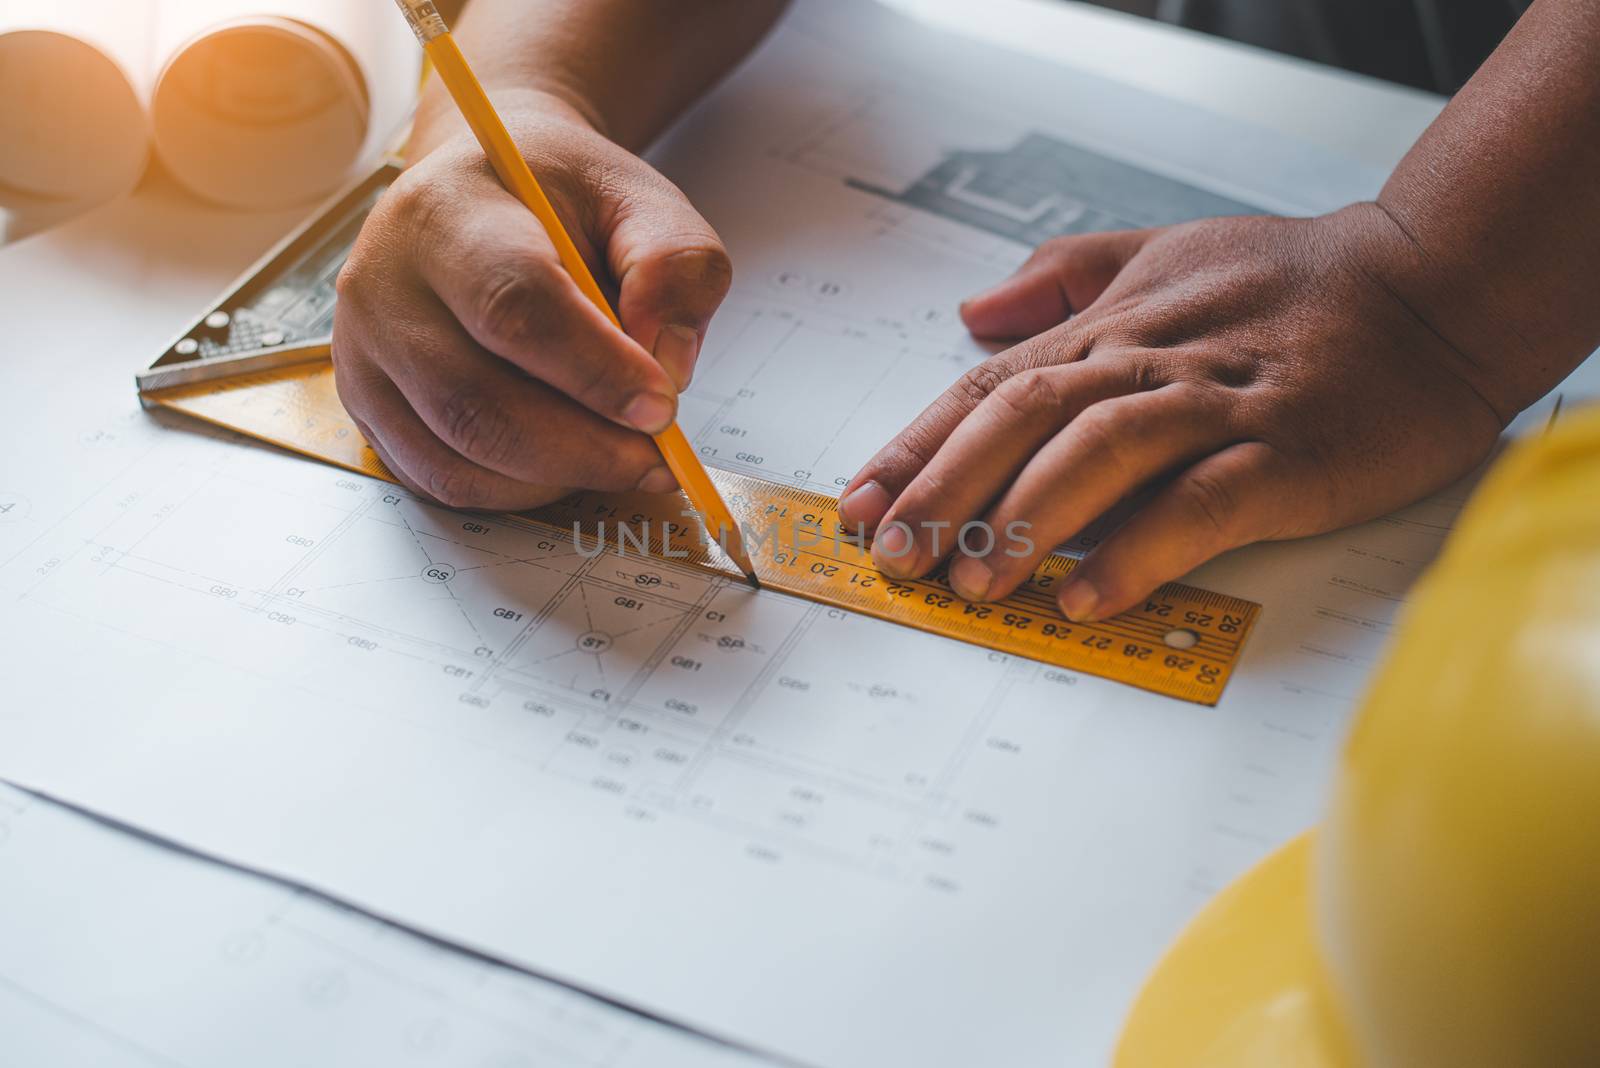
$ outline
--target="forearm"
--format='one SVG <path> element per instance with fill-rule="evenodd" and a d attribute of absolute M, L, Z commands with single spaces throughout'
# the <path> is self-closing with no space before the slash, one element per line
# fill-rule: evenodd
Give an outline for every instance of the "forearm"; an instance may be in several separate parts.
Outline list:
<path fill-rule="evenodd" d="M 1508 38 L 1416 144 L 1386 185 L 1377 202 L 1406 238 L 1396 286 L 1433 328 L 1461 353 L 1506 416 L 1546 393 L 1600 343 L 1600 76 L 1600 0 L 1537 0 Z"/>
<path fill-rule="evenodd" d="M 498 100 L 543 94 L 572 108 L 618 144 L 639 151 L 753 47 L 781 13 L 788 0 L 471 0 L 454 33 L 492 97 Z M 457 130 L 460 124 L 443 89 L 435 83 L 425 91 L 418 115 L 412 154 L 423 153 Z"/>

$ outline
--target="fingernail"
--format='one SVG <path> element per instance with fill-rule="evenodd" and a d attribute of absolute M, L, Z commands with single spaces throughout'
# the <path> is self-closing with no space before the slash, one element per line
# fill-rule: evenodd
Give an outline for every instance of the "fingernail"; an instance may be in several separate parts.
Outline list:
<path fill-rule="evenodd" d="M 1089 583 L 1082 579 L 1074 579 L 1059 594 L 1060 607 L 1067 618 L 1075 622 L 1093 622 L 1099 599 L 1098 591 Z"/>
<path fill-rule="evenodd" d="M 691 380 L 700 342 L 700 334 L 691 328 L 674 324 L 670 324 L 663 327 L 658 334 L 653 354 L 658 363 L 667 371 L 680 391 L 687 389 Z"/>
<path fill-rule="evenodd" d="M 625 421 L 640 431 L 651 434 L 659 433 L 667 428 L 672 422 L 676 406 L 674 399 L 664 394 L 640 393 L 628 404 L 623 413 Z"/>
<path fill-rule="evenodd" d="M 909 528 L 902 523 L 894 522 L 880 530 L 873 543 L 872 556 L 879 569 L 892 576 L 900 576 L 910 573 L 914 544 Z"/>
<path fill-rule="evenodd" d="M 874 481 L 868 481 L 845 495 L 840 502 L 840 518 L 849 526 L 862 526 L 873 528 L 882 520 L 892 503 L 891 497 L 881 485 Z"/>
<path fill-rule="evenodd" d="M 971 557 L 961 557 L 952 565 L 949 575 L 949 579 L 952 589 L 962 598 L 970 602 L 979 602 L 987 600 L 994 578 L 992 570 L 981 560 Z"/>
<path fill-rule="evenodd" d="M 635 488 L 639 491 L 649 493 L 665 493 L 670 492 L 678 488 L 678 482 L 667 465 L 658 465 L 649 471 L 640 481 Z"/>

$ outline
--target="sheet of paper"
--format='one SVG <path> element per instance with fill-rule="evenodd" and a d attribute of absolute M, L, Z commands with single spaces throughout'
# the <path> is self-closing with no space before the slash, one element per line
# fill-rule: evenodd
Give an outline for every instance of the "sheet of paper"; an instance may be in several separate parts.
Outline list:
<path fill-rule="evenodd" d="M 0 724 L 0 773 L 203 849 L 279 873 L 440 936 L 752 1046 L 818 1065 L 1098 1065 L 1145 970 L 1191 911 L 1224 881 L 1314 819 L 1341 730 L 1407 588 L 1450 527 L 1462 489 L 1341 535 L 1247 550 L 1202 570 L 1195 580 L 1263 602 L 1267 613 L 1222 704 L 1204 709 L 677 570 L 579 559 L 565 545 L 512 520 L 450 514 L 383 486 L 134 410 L 125 376 L 164 344 L 198 287 L 154 258 L 83 274 L 82 246 L 105 216 L 0 254 L 0 291 L 39 294 L 7 319 L 15 349 L 0 410 L 15 448 L 0 475 L 0 641 L 15 664 Z M 950 319 L 955 300 L 1008 271 L 1041 233 L 1092 219 L 1159 219 L 1238 202 L 1309 211 L 1372 192 L 1375 175 L 1109 84 L 925 32 L 863 4 L 804 4 L 759 56 L 681 127 L 657 157 L 731 240 L 740 277 L 687 409 L 697 442 L 716 463 L 830 488 L 980 354 Z M 1066 183 L 1071 196 L 1029 192 L 1040 173 Z M 1151 200 L 1123 204 L 1117 184 L 1152 189 Z"/>
<path fill-rule="evenodd" d="M 270 1068 L 424 1063 L 453 1068 L 767 1068 L 775 1063 L 573 992 L 560 985 L 460 953 L 298 890 L 159 846 L 0 784 L 0 1028 L 7 1065 L 83 1068 Z"/>

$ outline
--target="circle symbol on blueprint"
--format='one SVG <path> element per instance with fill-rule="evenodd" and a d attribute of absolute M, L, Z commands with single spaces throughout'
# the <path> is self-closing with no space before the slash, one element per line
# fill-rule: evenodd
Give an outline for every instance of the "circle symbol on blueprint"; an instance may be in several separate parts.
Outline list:
<path fill-rule="evenodd" d="M 607 651 L 613 643 L 613 637 L 609 634 L 599 631 L 588 631 L 578 636 L 576 640 L 576 646 L 580 651 L 595 654 L 601 654 Z"/>
<path fill-rule="evenodd" d="M 31 510 L 31 504 L 28 499 L 20 494 L 0 489 L 0 523 L 18 522 L 28 517 Z"/>
<path fill-rule="evenodd" d="M 422 577 L 428 582 L 438 584 L 447 583 L 456 576 L 456 569 L 448 563 L 431 563 L 422 570 Z"/>
<path fill-rule="evenodd" d="M 301 993 L 307 1003 L 316 1006 L 335 1006 L 346 1000 L 350 993 L 350 981 L 343 971 L 335 968 L 316 971 L 306 978 L 301 985 Z"/>
<path fill-rule="evenodd" d="M 249 930 L 237 933 L 226 939 L 222 946 L 222 955 L 224 960 L 231 964 L 248 964 L 262 957 L 266 949 L 264 937 L 257 931 Z"/>

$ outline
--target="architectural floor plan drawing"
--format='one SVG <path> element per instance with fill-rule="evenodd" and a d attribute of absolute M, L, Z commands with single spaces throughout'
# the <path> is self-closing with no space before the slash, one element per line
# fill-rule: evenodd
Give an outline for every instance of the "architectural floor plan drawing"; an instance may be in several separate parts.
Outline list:
<path fill-rule="evenodd" d="M 394 714 L 422 733 L 477 747 L 520 779 L 547 781 L 546 789 L 596 797 L 619 823 L 688 822 L 726 841 L 727 855 L 766 865 L 791 857 L 850 868 L 859 876 L 954 895 L 968 876 L 959 856 L 1006 819 L 992 789 L 1057 695 L 1097 681 L 781 596 L 752 594 L 742 583 L 663 560 L 582 553 L 571 537 L 515 516 L 477 516 L 447 511 L 391 486 L 262 454 L 201 460 L 188 449 L 159 446 L 81 511 L 82 548 L 22 580 L 18 591 L 29 603 L 83 618 L 84 608 L 161 643 L 168 655 L 214 657 L 256 674 L 294 663 L 296 685 L 377 715 Z M 169 633 L 138 623 L 141 605 L 172 603 Z M 228 536 L 195 545 L 192 530 L 226 516 Z M 922 661 L 932 640 L 944 667 L 934 674 Z M 240 624 L 252 637 L 239 648 Z"/>
<path fill-rule="evenodd" d="M 58 295 L 7 324 L 14 366 L 0 408 L 33 462 L 0 467 L 0 641 L 9 659 L 0 711 L 0 777 L 312 889 L 428 934 L 745 1047 L 818 1068 L 1101 1065 L 1146 968 L 1207 895 L 1315 818 L 1345 723 L 1408 587 L 1437 550 L 1467 487 L 1335 536 L 1255 547 L 1206 566 L 1191 581 L 1264 604 L 1263 617 L 1219 706 L 1206 709 L 739 585 L 663 561 L 578 554 L 569 537 L 515 518 L 448 512 L 395 489 L 135 407 L 128 380 L 173 334 L 173 303 L 199 308 L 249 257 L 192 276 L 194 252 L 148 239 L 84 276 L 83 248 L 103 249 L 95 232 L 67 226 L 0 260 L 0 283 Z M 654 155 L 728 240 L 738 273 L 681 416 L 712 463 L 829 492 L 987 349 L 965 336 L 953 309 L 1028 254 L 1016 239 L 862 189 L 908 190 L 956 150 L 1013 147 L 1034 131 L 1207 192 L 1276 210 L 1314 210 L 1369 192 L 1369 174 L 1094 79 L 943 37 L 862 3 L 808 3 Z M 168 244 L 213 225 L 197 206 Z"/>
<path fill-rule="evenodd" d="M 1096 154 L 1045 134 L 1032 132 L 1005 149 L 963 149 L 949 152 L 939 163 L 902 190 L 885 190 L 853 178 L 849 184 L 889 199 L 1009 238 L 1031 248 L 1063 235 L 1157 226 L 1222 215 L 1255 213 L 1258 209 Z"/>

